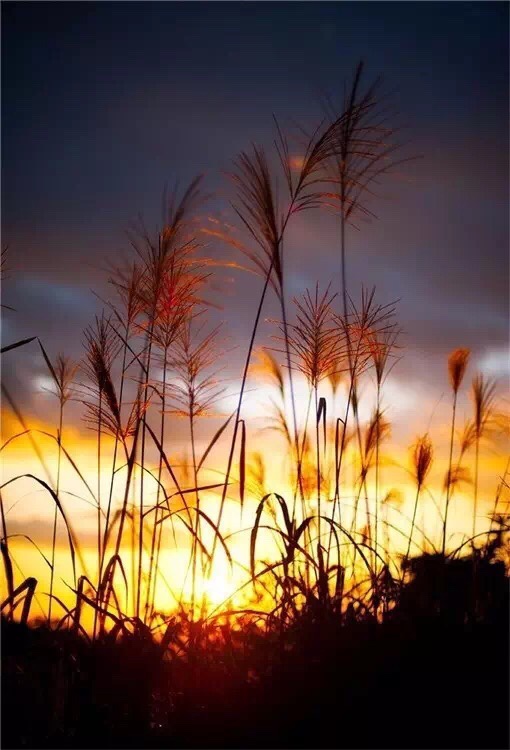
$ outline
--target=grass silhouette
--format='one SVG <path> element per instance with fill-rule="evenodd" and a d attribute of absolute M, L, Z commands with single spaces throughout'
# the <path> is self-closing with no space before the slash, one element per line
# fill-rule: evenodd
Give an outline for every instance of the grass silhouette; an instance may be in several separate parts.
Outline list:
<path fill-rule="evenodd" d="M 230 205 L 238 226 L 204 223 L 199 214 L 207 198 L 198 176 L 182 194 L 168 196 L 164 226 L 152 233 L 141 223 L 131 233 L 133 254 L 128 264 L 110 268 L 112 298 L 84 335 L 85 359 L 78 365 L 61 354 L 52 359 L 37 336 L 3 346 L 2 356 L 14 356 L 16 347 L 39 345 L 59 404 L 55 434 L 43 433 L 56 442 L 58 459 L 56 483 L 13 394 L 2 385 L 4 399 L 23 427 L 0 450 L 25 437 L 31 440 L 46 478 L 30 472 L 6 480 L 0 490 L 27 478 L 43 490 L 54 512 L 49 556 L 27 535 L 50 570 L 47 615 L 39 621 L 31 611 L 39 583 L 33 575 L 18 582 L 3 495 L 1 548 L 7 596 L 2 603 L 3 745 L 12 747 L 506 747 L 508 742 L 508 576 L 510 516 L 504 507 L 507 473 L 502 477 L 486 530 L 477 534 L 481 442 L 508 434 L 493 384 L 478 373 L 472 381 L 473 418 L 456 436 L 457 403 L 470 353 L 460 348 L 450 355 L 447 367 L 453 394 L 448 467 L 442 498 L 436 502 L 427 484 L 435 452 L 430 434 L 421 435 L 411 449 L 410 472 L 415 490 L 412 519 L 400 512 L 393 492 L 382 496 L 383 449 L 391 427 L 383 405 L 385 383 L 400 350 L 396 303 L 378 303 L 375 290 L 363 289 L 359 302 L 347 289 L 347 252 L 350 228 L 371 212 L 366 205 L 379 178 L 397 166 L 395 132 L 380 115 L 379 81 L 363 90 L 361 63 L 339 111 L 328 102 L 326 118 L 310 133 L 287 133 L 276 120 L 274 152 L 257 145 L 237 156 L 230 178 L 235 194 Z M 208 318 L 208 298 L 216 264 L 204 254 L 203 237 L 212 237 L 234 248 L 263 279 L 234 412 L 226 415 L 200 456 L 195 432 L 225 391 L 220 377 L 223 340 Z M 297 214 L 322 207 L 338 215 L 342 289 L 308 290 L 289 307 L 285 287 L 288 228 Z M 271 492 L 265 455 L 250 449 L 248 417 L 242 412 L 248 378 L 257 371 L 277 391 L 267 427 L 283 437 L 288 495 Z M 72 514 L 64 509 L 61 465 L 68 461 L 95 511 L 96 571 L 89 572 Z M 71 399 L 82 403 L 84 420 L 96 437 L 96 482 L 89 481 L 66 446 L 66 403 Z M 469 477 L 467 462 L 474 448 L 473 532 L 455 549 L 448 535 L 448 515 L 455 488 Z M 281 313 L 274 344 L 252 362 L 261 315 L 269 293 L 275 293 Z M 57 527 L 64 527 L 74 569 L 67 601 L 55 595 Z M 207 587 L 222 563 L 241 574 L 238 590 L 219 603 L 208 600 Z M 169 452 L 169 437 L 176 419 L 186 419 L 191 459 L 180 463 Z M 418 519 L 418 509 L 433 498 L 441 531 L 435 539 Z M 187 561 L 169 582 L 163 554 L 170 544 L 185 552 Z M 156 593 L 161 585 L 178 589 L 172 612 L 160 611 Z M 362 418 L 363 384 L 375 382 L 375 404 L 368 422 Z M 238 530 L 225 527 L 225 508 L 234 501 L 240 506 Z M 235 559 L 233 536 L 245 538 L 246 560 Z M 307 396 L 303 411 L 296 398 L 297 377 L 303 378 Z M 224 469 L 212 461 L 221 444 L 227 457 Z M 252 509 L 252 523 L 244 527 L 248 504 Z M 107 493 L 100 480 L 109 466 Z M 215 496 L 213 512 L 203 498 Z"/>

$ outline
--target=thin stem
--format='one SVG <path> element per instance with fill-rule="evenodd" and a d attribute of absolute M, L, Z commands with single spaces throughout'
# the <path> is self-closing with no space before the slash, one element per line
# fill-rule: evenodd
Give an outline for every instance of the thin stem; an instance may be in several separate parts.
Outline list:
<path fill-rule="evenodd" d="M 119 527 L 115 546 L 113 567 L 106 585 L 104 600 L 104 610 L 107 610 L 109 601 L 112 591 L 117 559 L 119 556 L 128 504 L 131 483 L 135 476 L 136 458 L 141 423 L 143 418 L 140 412 L 140 406 L 142 402 L 142 387 L 140 383 L 136 398 L 136 402 L 138 410 L 131 451 L 127 458 L 127 474 L 123 500 L 120 515 Z M 133 509 L 131 521 L 134 526 L 135 521 Z M 143 516 L 141 521 L 143 529 Z M 137 591 L 137 604 L 139 604 Z M 103 620 L 103 625 L 106 616 L 104 615 Z M 134 547 L 132 553 L 134 559 Z M 133 597 L 136 595 L 133 589 Z"/>
<path fill-rule="evenodd" d="M 133 479 L 131 487 L 131 537 L 130 541 L 131 545 L 131 575 L 132 597 L 132 612 L 135 613 L 136 603 L 136 525 L 135 521 L 136 517 L 136 464 L 133 470 Z"/>
<path fill-rule="evenodd" d="M 402 582 L 405 576 L 405 571 L 409 557 L 412 540 L 415 524 L 416 517 L 421 486 L 418 483 L 417 490 L 415 500 L 410 533 L 408 540 L 408 544 L 405 556 L 403 561 L 402 568 Z"/>
<path fill-rule="evenodd" d="M 316 458 L 317 480 L 317 496 L 318 518 L 318 542 L 321 543 L 321 491 L 320 452 L 320 437 L 319 422 L 317 417 L 318 413 L 318 388 L 316 383 L 314 387 L 315 403 L 315 408 L 316 418 L 315 422 L 316 430 Z"/>
<path fill-rule="evenodd" d="M 112 463 L 112 470 L 105 524 L 103 540 L 103 545 L 99 578 L 101 581 L 106 553 L 107 542 L 109 531 L 109 525 L 112 505 L 116 463 L 117 459 L 117 454 L 119 442 L 119 434 L 117 429 L 115 437 L 114 449 Z M 123 348 L 123 356 L 119 396 L 119 413 L 121 413 L 123 400 L 123 394 L 125 377 L 127 354 L 127 341 L 130 327 L 126 324 L 125 333 L 125 342 Z"/>
<path fill-rule="evenodd" d="M 3 497 L 2 493 L 0 491 L 0 514 L 2 526 L 2 541 L 5 546 L 5 551 L 6 555 L 10 558 L 9 546 L 7 530 Z M 12 599 L 10 603 L 9 612 L 7 618 L 12 621 L 14 614 L 14 602 Z M 44 611 L 41 606 L 41 610 L 44 617 Z M 10 590 L 8 590 L 8 595 L 12 594 Z M 51 597 L 50 600 L 51 603 Z"/>
<path fill-rule="evenodd" d="M 333 521 L 335 517 L 336 506 L 338 503 L 338 522 L 341 527 L 342 522 L 340 496 L 340 477 L 345 446 L 347 425 L 349 416 L 353 385 L 353 379 L 351 375 L 351 378 L 344 418 L 342 425 L 342 435 L 338 457 L 335 457 L 335 493 L 332 512 Z M 329 568 L 329 562 L 333 531 L 334 528 L 330 527 L 328 546 L 328 552 L 327 559 Z"/>
<path fill-rule="evenodd" d="M 474 537 L 476 533 L 477 504 L 478 500 L 478 489 L 479 467 L 479 434 L 477 434 L 475 444 L 475 466 L 474 489 L 474 500 L 473 515 L 472 536 Z"/>
<path fill-rule="evenodd" d="M 198 476 L 196 454 L 194 429 L 193 406 L 191 402 L 189 417 L 190 431 L 192 454 L 193 471 L 194 473 L 196 512 L 195 531 L 193 539 L 192 552 L 192 592 L 191 615 L 194 621 L 195 609 L 196 581 L 196 574 L 198 547 L 198 536 L 200 532 L 200 499 L 198 491 Z"/>
<path fill-rule="evenodd" d="M 342 289 L 343 311 L 344 319 L 347 323 L 348 304 L 347 306 L 347 287 L 346 264 L 346 246 L 345 225 L 346 221 L 344 211 L 344 202 L 345 200 L 343 182 L 342 183 L 341 207 L 342 206 L 340 218 L 340 234 L 341 256 L 341 267 Z"/>
<path fill-rule="evenodd" d="M 102 392 L 100 389 L 99 396 L 99 407 L 97 431 L 97 529 L 98 561 L 97 566 L 98 580 L 97 591 L 100 592 L 102 559 L 101 550 L 101 437 L 102 415 Z M 98 610 L 94 609 L 94 616 L 93 637 L 95 637 L 98 620 Z"/>
<path fill-rule="evenodd" d="M 143 556 L 144 515 L 144 476 L 146 435 L 146 418 L 147 410 L 144 410 L 142 418 L 142 430 L 141 453 L 140 461 L 142 469 L 140 473 L 140 513 L 138 543 L 138 565 L 137 580 L 136 617 L 140 617 Z M 147 394 L 149 379 L 150 368 L 153 339 L 154 315 L 151 315 L 151 321 L 148 333 L 148 344 L 145 367 L 145 371 L 144 394 Z"/>
<path fill-rule="evenodd" d="M 262 310 L 271 276 L 275 267 L 275 260 L 280 258 L 280 247 L 289 221 L 294 211 L 298 188 L 296 188 L 289 205 L 285 217 L 282 222 L 281 229 L 275 245 L 267 272 L 253 327 L 245 363 L 236 413 L 233 435 L 229 453 L 225 481 L 222 492 L 218 517 L 216 525 L 219 530 L 222 517 L 230 474 L 232 466 L 236 440 L 239 426 L 239 419 L 246 383 L 248 371 L 255 339 Z M 210 570 L 212 567 L 217 541 L 217 535 L 214 535 L 210 564 Z M 282 274 L 281 295 L 281 300 L 283 305 L 283 276 Z M 291 393 L 293 399 L 292 388 Z"/>
<path fill-rule="evenodd" d="M 451 494 L 452 478 L 451 474 L 452 470 L 453 448 L 457 398 L 457 393 L 455 390 L 454 394 L 452 414 L 452 420 L 450 441 L 449 462 L 449 467 L 448 471 L 445 510 L 443 525 L 442 553 L 443 557 L 445 555 L 446 545 L 447 521 L 449 507 Z"/>
<path fill-rule="evenodd" d="M 102 393 L 99 394 L 99 409 L 97 435 L 97 532 L 98 554 L 98 576 L 100 576 L 102 558 L 101 553 L 102 546 L 101 539 L 101 438 L 102 416 Z"/>
<path fill-rule="evenodd" d="M 490 524 L 489 529 L 487 535 L 487 545 L 489 542 L 490 536 L 497 511 L 498 506 L 501 494 L 506 481 L 506 477 L 510 469 L 510 456 L 509 456 L 506 464 L 504 473 L 499 484 L 496 492 L 493 510 L 490 520 Z"/>
<path fill-rule="evenodd" d="M 161 528 L 162 524 L 158 524 L 159 510 L 159 501 L 161 490 L 161 481 L 163 462 L 161 451 L 159 455 L 158 472 L 158 481 L 154 522 L 151 538 L 149 573 L 147 592 L 147 597 L 145 607 L 145 622 L 150 609 L 151 614 L 154 609 L 158 571 L 159 553 L 161 542 Z M 161 402 L 160 439 L 160 444 L 164 446 L 165 428 L 166 386 L 168 348 L 165 346 L 163 354 L 163 372 Z M 157 544 L 156 565 L 153 573 L 153 567 L 155 558 L 156 540 L 157 536 Z M 151 601 L 151 585 L 153 585 L 152 602 Z"/>
<path fill-rule="evenodd" d="M 284 297 L 283 278 L 282 279 L 280 294 L 280 298 L 285 347 L 285 354 L 289 378 L 289 386 L 293 419 L 294 443 L 296 453 L 299 457 L 299 441 L 297 423 L 297 416 L 293 383 L 290 349 L 288 330 L 288 326 L 285 301 Z M 301 482 L 301 475 L 302 467 L 298 460 L 298 482 Z"/>
<path fill-rule="evenodd" d="M 247 377 L 255 340 L 262 310 L 274 265 L 273 260 L 270 265 L 266 276 L 255 319 L 251 335 L 244 367 L 237 407 L 233 433 L 229 453 L 225 481 L 223 487 L 218 516 L 216 524 L 219 530 L 222 517 L 233 460 L 237 435 L 239 427 L 239 418 L 246 385 Z M 209 569 L 211 571 L 215 552 L 217 540 L 217 536 L 215 534 L 212 549 Z"/>
<path fill-rule="evenodd" d="M 374 540 L 375 551 L 378 547 L 378 543 L 379 495 L 380 455 L 380 393 L 381 389 L 380 382 L 378 379 L 377 386 L 377 391 L 376 408 L 377 412 L 376 433 L 376 444 L 375 467 L 375 510 L 374 521 L 375 525 Z M 377 578 L 377 556 L 375 556 L 374 563 L 374 573 Z"/>
<path fill-rule="evenodd" d="M 55 562 L 56 540 L 58 513 L 57 505 L 55 503 L 53 524 L 52 545 L 51 570 L 50 577 L 50 591 L 48 609 L 48 626 L 51 622 L 51 616 L 53 596 Z M 64 405 L 61 399 L 60 403 L 59 420 L 59 424 L 57 440 L 58 446 L 57 470 L 56 489 L 56 495 L 59 499 L 61 459 L 62 425 L 63 427 L 63 409 Z"/>
<path fill-rule="evenodd" d="M 302 511 L 302 522 L 307 516 L 306 502 L 304 494 L 304 490 L 302 480 L 302 471 L 298 469 L 298 473 L 296 479 L 296 484 L 294 493 L 293 514 L 293 518 L 295 518 L 297 493 L 300 492 L 301 505 Z M 312 391 L 310 388 L 303 433 L 303 437 L 301 442 L 300 453 L 298 456 L 298 467 L 302 465 L 303 457 L 306 443 L 306 439 L 312 399 Z M 305 540 L 305 549 L 310 549 L 311 545 L 311 530 L 309 525 L 305 530 L 304 536 Z M 306 557 L 305 562 L 305 572 L 307 585 L 309 586 L 310 580 L 310 562 Z"/>

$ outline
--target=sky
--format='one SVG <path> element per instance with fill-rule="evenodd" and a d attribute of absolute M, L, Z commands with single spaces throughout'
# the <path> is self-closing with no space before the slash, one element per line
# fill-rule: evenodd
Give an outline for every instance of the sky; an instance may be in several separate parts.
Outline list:
<path fill-rule="evenodd" d="M 313 122 L 321 117 L 321 96 L 340 97 L 359 59 L 364 59 L 367 80 L 382 75 L 392 103 L 404 155 L 419 157 L 403 165 L 396 177 L 383 180 L 371 205 L 378 218 L 350 233 L 348 275 L 351 293 L 376 284 L 380 301 L 399 300 L 399 322 L 404 331 L 402 357 L 392 379 L 393 417 L 407 439 L 416 428 L 426 429 L 438 400 L 447 389 L 446 356 L 455 346 L 471 347 L 473 366 L 498 379 L 502 392 L 508 387 L 509 260 L 508 255 L 508 3 L 498 2 L 159 3 L 3 2 L 2 7 L 2 246 L 9 245 L 9 274 L 3 285 L 3 303 L 16 308 L 3 314 L 3 345 L 37 334 L 53 357 L 60 351 L 78 359 L 82 353 L 83 330 L 101 310 L 100 298 L 108 294 L 104 268 L 130 251 L 126 230 L 140 212 L 151 227 L 158 225 L 164 185 L 185 184 L 197 173 L 204 173 L 206 189 L 214 193 L 210 213 L 227 212 L 231 187 L 224 177 L 237 153 L 254 142 L 272 147 L 274 112 L 281 122 Z M 295 221 L 286 247 L 288 296 L 298 295 L 318 281 L 340 288 L 339 228 L 333 216 L 307 214 Z M 262 281 L 242 272 L 225 272 L 211 290 L 217 318 L 225 320 L 232 348 L 225 370 L 234 393 Z M 4 358 L 2 376 L 26 414 L 45 422 L 53 407 L 43 391 L 45 369 L 38 349 L 33 345 Z M 263 321 L 259 343 L 268 343 L 272 326 Z M 278 316 L 275 301 L 269 301 L 263 318 Z M 214 244 L 210 253 L 222 258 L 228 252 Z"/>
<path fill-rule="evenodd" d="M 4 317 L 5 340 L 38 334 L 54 354 L 57 347 L 76 357 L 80 354 L 80 332 L 101 306 L 94 294 L 105 291 L 104 265 L 130 248 L 124 231 L 140 212 L 151 227 L 158 223 L 164 184 L 185 183 L 198 173 L 206 173 L 206 187 L 221 194 L 212 207 L 224 209 L 230 186 L 222 177 L 237 153 L 254 141 L 271 147 L 273 112 L 283 121 L 309 122 L 320 116 L 320 94 L 340 95 L 358 60 L 364 59 L 368 78 L 383 75 L 387 90 L 395 91 L 393 102 L 405 155 L 421 157 L 401 168 L 403 176 L 383 183 L 373 207 L 379 218 L 353 235 L 348 271 L 353 294 L 361 284 L 377 286 L 381 300 L 400 299 L 400 321 L 407 334 L 405 374 L 419 379 L 424 357 L 442 356 L 454 346 L 468 346 L 499 370 L 506 364 L 501 354 L 508 340 L 508 6 L 504 3 L 25 3 L 4 3 L 2 7 L 2 214 L 3 244 L 9 244 L 11 273 L 3 289 L 5 301 L 17 309 Z M 339 282 L 338 228 L 334 221 L 314 214 L 295 227 L 289 254 L 289 294 L 298 294 L 317 280 Z M 242 343 L 253 317 L 252 308 L 261 284 L 241 274 L 220 290 L 236 344 Z M 21 376 L 31 378 L 27 361 Z"/>

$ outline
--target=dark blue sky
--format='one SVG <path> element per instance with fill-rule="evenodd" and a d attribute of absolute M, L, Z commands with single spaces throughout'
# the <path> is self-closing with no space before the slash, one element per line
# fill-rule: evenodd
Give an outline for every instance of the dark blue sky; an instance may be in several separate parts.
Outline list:
<path fill-rule="evenodd" d="M 407 151 L 424 157 L 405 168 L 405 179 L 388 180 L 374 208 L 380 219 L 353 236 L 349 261 L 352 286 L 377 284 L 382 300 L 401 297 L 401 322 L 407 333 L 407 356 L 400 370 L 415 382 L 432 385 L 445 377 L 431 366 L 453 346 L 470 345 L 481 362 L 499 362 L 508 340 L 508 4 L 499 2 L 155 3 L 2 3 L 2 204 L 3 244 L 10 244 L 12 273 L 4 288 L 4 300 L 18 309 L 5 319 L 4 340 L 39 334 L 54 354 L 60 348 L 79 356 L 81 332 L 99 306 L 90 288 L 105 289 L 100 267 L 128 245 L 123 231 L 140 210 L 151 225 L 159 220 L 163 184 L 205 172 L 209 189 L 225 191 L 220 173 L 251 140 L 271 145 L 272 114 L 309 122 L 320 113 L 320 93 L 340 94 L 358 59 L 364 58 L 369 77 L 382 74 L 395 99 Z M 318 280 L 340 281 L 335 221 L 314 215 L 296 227 L 289 243 L 289 292 L 298 293 Z M 241 354 L 258 292 L 257 281 L 240 273 L 221 295 L 227 298 L 223 314 Z M 33 354 L 21 353 L 5 372 L 28 384 L 39 366 Z M 219 197 L 213 207 L 226 206 Z"/>

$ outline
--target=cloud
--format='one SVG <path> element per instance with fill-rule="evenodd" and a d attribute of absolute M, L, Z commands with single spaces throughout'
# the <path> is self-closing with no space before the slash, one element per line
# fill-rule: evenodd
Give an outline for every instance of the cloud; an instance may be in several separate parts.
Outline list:
<path fill-rule="evenodd" d="M 498 348 L 490 348 L 482 355 L 479 361 L 479 367 L 482 372 L 489 376 L 500 378 L 508 378 L 510 375 L 510 349 L 507 347 L 502 347 Z"/>
<path fill-rule="evenodd" d="M 20 300 L 24 300 L 30 307 L 42 309 L 46 311 L 48 307 L 53 308 L 58 312 L 58 308 L 63 308 L 67 314 L 84 313 L 90 314 L 95 308 L 94 298 L 92 294 L 77 285 L 59 283 L 35 276 L 28 276 L 18 280 L 13 284 L 15 294 Z"/>

